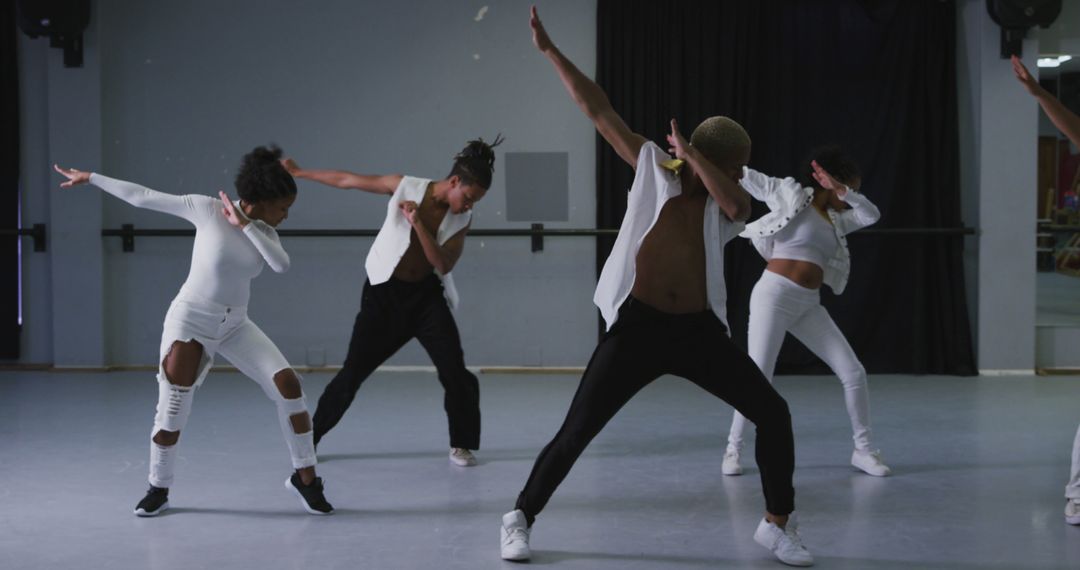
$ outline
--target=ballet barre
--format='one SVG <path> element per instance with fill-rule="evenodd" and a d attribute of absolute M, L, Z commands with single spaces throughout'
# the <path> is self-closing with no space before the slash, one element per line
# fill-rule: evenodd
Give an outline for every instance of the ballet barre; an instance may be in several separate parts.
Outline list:
<path fill-rule="evenodd" d="M 7 229 L 0 229 L 0 236 L 27 237 L 31 237 L 33 241 L 33 251 L 38 252 L 43 252 L 47 251 L 47 237 L 46 224 L 33 224 L 31 228 Z"/>
<path fill-rule="evenodd" d="M 545 228 L 543 224 L 535 223 L 528 228 L 484 229 L 470 229 L 468 235 L 472 237 L 531 237 L 531 252 L 543 251 L 545 237 L 615 237 L 618 233 L 618 229 L 583 228 Z M 122 241 L 122 251 L 132 253 L 135 249 L 135 237 L 192 237 L 196 232 L 192 229 L 136 229 L 133 224 L 123 224 L 120 229 L 102 229 L 102 237 L 120 237 Z M 850 235 L 922 236 L 927 237 L 946 237 L 976 235 L 976 229 L 970 227 L 936 228 L 916 227 L 912 228 L 864 228 Z M 375 229 L 280 229 L 276 232 L 282 237 L 375 237 L 379 230 Z"/>

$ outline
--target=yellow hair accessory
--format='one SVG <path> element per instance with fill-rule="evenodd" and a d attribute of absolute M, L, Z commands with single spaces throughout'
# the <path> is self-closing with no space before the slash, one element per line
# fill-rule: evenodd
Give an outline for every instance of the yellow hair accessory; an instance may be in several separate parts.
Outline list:
<path fill-rule="evenodd" d="M 660 162 L 660 166 L 665 169 L 671 171 L 677 175 L 679 175 L 682 168 L 685 164 L 685 161 L 678 159 L 671 159 Z"/>

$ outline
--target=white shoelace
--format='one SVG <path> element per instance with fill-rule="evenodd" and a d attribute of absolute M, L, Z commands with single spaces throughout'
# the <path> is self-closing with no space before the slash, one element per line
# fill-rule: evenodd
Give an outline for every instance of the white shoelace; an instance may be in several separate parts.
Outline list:
<path fill-rule="evenodd" d="M 801 538 L 798 534 L 796 530 L 792 530 L 784 529 L 784 534 L 788 537 L 790 541 L 793 546 L 799 549 L 805 548 L 801 542 Z"/>
<path fill-rule="evenodd" d="M 505 542 L 527 541 L 529 532 L 528 529 L 519 527 L 509 528 Z"/>

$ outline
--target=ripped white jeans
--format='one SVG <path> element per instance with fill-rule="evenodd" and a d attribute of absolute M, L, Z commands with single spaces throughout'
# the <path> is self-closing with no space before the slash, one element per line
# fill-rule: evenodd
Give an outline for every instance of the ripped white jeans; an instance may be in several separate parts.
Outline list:
<path fill-rule="evenodd" d="M 848 342 L 820 302 L 819 290 L 805 288 L 778 274 L 765 270 L 752 291 L 748 332 L 748 353 L 768 380 L 772 382 L 776 361 L 786 333 L 790 333 L 831 368 L 843 385 L 845 402 L 852 429 L 855 448 L 862 451 L 871 451 L 870 410 L 866 372 Z M 745 418 L 735 411 L 728 440 L 729 448 L 741 449 Z"/>
<path fill-rule="evenodd" d="M 277 347 L 247 316 L 247 306 L 231 307 L 185 294 L 174 299 L 165 317 L 159 353 L 159 395 L 153 433 L 160 431 L 179 432 L 185 427 L 191 408 L 194 393 L 205 379 L 216 354 L 220 354 L 246 375 L 257 382 L 277 407 L 279 420 L 291 455 L 293 467 L 297 469 L 316 465 L 316 460 L 311 430 L 302 434 L 295 433 L 290 418 L 308 412 L 305 398 L 286 399 L 275 384 L 274 377 L 280 371 L 290 369 L 290 365 Z M 173 385 L 167 378 L 163 363 L 175 342 L 187 342 L 195 340 L 202 346 L 202 357 L 194 385 L 189 387 Z M 157 487 L 169 487 L 173 480 L 176 446 L 163 446 L 151 441 L 150 483 Z"/>

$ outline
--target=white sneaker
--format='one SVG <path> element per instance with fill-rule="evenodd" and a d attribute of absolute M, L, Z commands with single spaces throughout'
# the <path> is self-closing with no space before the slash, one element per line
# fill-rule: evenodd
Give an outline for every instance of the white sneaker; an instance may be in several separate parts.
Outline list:
<path fill-rule="evenodd" d="M 723 458 L 722 467 L 722 471 L 723 475 L 732 476 L 737 476 L 742 474 L 743 470 L 740 464 L 740 454 L 739 450 L 728 447 Z"/>
<path fill-rule="evenodd" d="M 501 558 L 505 560 L 520 561 L 528 560 L 531 555 L 529 544 L 529 536 L 530 532 L 524 512 L 519 509 L 505 514 L 502 518 L 502 524 L 500 533 L 501 551 Z"/>
<path fill-rule="evenodd" d="M 1065 508 L 1065 522 L 1071 525 L 1080 525 L 1080 499 L 1071 499 L 1067 501 Z"/>
<path fill-rule="evenodd" d="M 450 448 L 449 457 L 450 462 L 458 466 L 465 467 L 477 466 L 477 459 L 470 450 L 463 448 Z"/>
<path fill-rule="evenodd" d="M 852 455 L 851 462 L 852 465 L 870 475 L 880 477 L 884 477 L 891 474 L 891 469 L 884 463 L 879 450 L 867 451 L 854 450 Z"/>
<path fill-rule="evenodd" d="M 791 513 L 784 529 L 783 529 L 763 518 L 759 524 L 754 534 L 754 540 L 771 551 L 782 563 L 793 566 L 811 566 L 814 562 L 813 557 L 803 545 L 797 531 L 797 519 L 795 513 Z"/>

